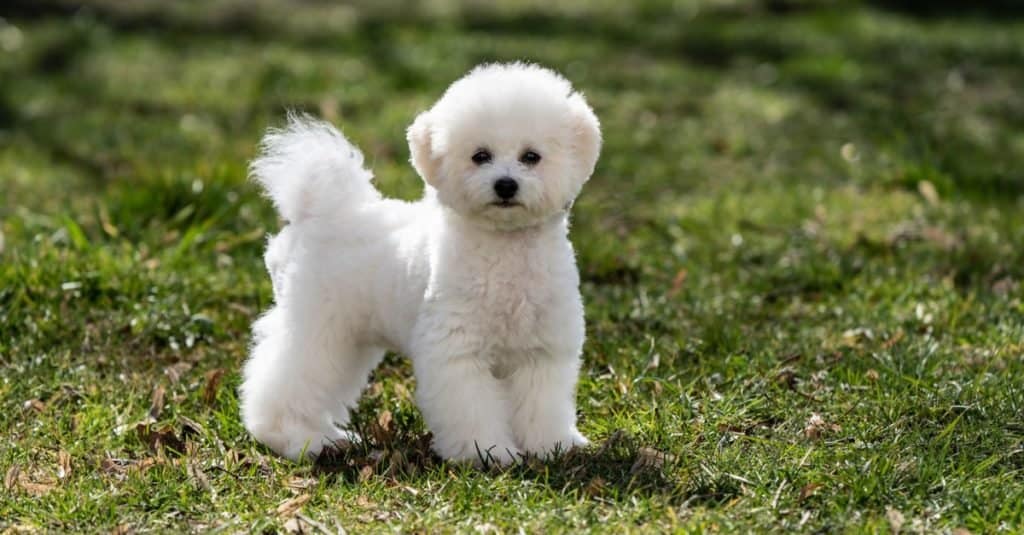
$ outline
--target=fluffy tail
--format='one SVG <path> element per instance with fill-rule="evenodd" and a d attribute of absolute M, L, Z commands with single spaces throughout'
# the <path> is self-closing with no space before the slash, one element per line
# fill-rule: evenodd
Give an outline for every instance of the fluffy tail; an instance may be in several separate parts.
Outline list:
<path fill-rule="evenodd" d="M 380 199 L 380 193 L 371 185 L 372 173 L 363 167 L 364 158 L 361 152 L 353 145 L 332 125 L 303 114 L 290 114 L 285 128 L 271 128 L 261 142 L 260 153 L 250 166 L 250 176 L 262 185 L 282 217 L 291 223 L 342 215 L 365 203 Z"/>

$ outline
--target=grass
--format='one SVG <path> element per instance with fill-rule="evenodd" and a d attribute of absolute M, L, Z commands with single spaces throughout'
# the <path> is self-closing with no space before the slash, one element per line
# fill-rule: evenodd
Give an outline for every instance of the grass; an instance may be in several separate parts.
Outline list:
<path fill-rule="evenodd" d="M 0 311 L 0 531 L 253 531 L 311 529 L 362 531 L 649 531 L 998 532 L 1024 529 L 1024 130 L 1024 26 L 1012 1 L 965 14 L 949 3 L 756 1 L 502 3 L 497 7 L 434 1 L 414 10 L 391 3 L 346 6 L 93 0 L 80 9 L 61 2 L 17 0 L 8 6 L 0 27 Z M 548 463 L 531 462 L 501 473 L 446 465 L 428 453 L 429 438 L 409 394 L 415 387 L 406 361 L 390 356 L 376 373 L 355 417 L 366 443 L 339 456 L 301 465 L 280 460 L 248 438 L 237 417 L 238 370 L 246 355 L 248 325 L 271 299 L 260 257 L 265 235 L 279 226 L 270 207 L 245 176 L 262 129 L 280 123 L 288 106 L 335 120 L 365 150 L 384 192 L 414 199 L 421 189 L 407 162 L 403 128 L 456 78 L 480 60 L 534 59 L 564 71 L 586 94 L 602 119 L 607 143 L 597 171 L 575 207 L 574 229 L 589 329 L 579 394 L 580 426 L 596 445 Z"/>

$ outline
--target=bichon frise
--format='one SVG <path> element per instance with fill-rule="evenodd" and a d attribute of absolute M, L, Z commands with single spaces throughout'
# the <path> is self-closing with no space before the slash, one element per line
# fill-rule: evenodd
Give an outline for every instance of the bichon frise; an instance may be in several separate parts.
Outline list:
<path fill-rule="evenodd" d="M 265 260 L 273 282 L 275 305 L 253 325 L 254 342 L 240 389 L 243 422 L 254 437 L 292 460 L 354 437 L 343 429 L 369 375 L 388 349 L 410 357 L 415 370 L 417 403 L 433 435 L 433 449 L 445 459 L 507 464 L 526 452 L 543 456 L 588 443 L 576 428 L 575 390 L 584 335 L 584 319 L 573 249 L 567 237 L 569 208 L 594 169 L 602 141 L 597 118 L 582 96 L 561 75 L 533 64 L 482 65 L 454 83 L 432 108 L 418 116 L 407 132 L 412 164 L 426 183 L 423 199 L 413 203 L 384 198 L 371 184 L 372 173 L 363 167 L 363 155 L 331 125 L 305 117 L 292 117 L 286 128 L 269 132 L 251 170 L 288 224 L 268 242 Z"/>

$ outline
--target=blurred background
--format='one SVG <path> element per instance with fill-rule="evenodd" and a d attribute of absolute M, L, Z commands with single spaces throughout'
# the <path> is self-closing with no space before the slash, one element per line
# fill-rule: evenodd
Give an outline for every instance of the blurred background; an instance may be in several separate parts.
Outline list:
<path fill-rule="evenodd" d="M 1007 0 L 981 2 L 757 0 L 495 2 L 442 0 L 399 2 L 97 0 L 93 1 L 13 0 L 4 3 L 0 36 L 0 123 L 4 144 L 2 173 L 17 184 L 7 195 L 33 195 L 24 185 L 50 179 L 63 192 L 82 184 L 110 188 L 137 183 L 152 174 L 196 174 L 202 179 L 226 166 L 233 177 L 251 154 L 261 128 L 279 122 L 286 108 L 300 108 L 339 123 L 365 148 L 386 190 L 415 197 L 416 181 L 408 179 L 402 129 L 452 81 L 479 62 L 522 59 L 541 62 L 563 72 L 588 94 L 605 122 L 609 142 L 598 183 L 616 182 L 615 196 L 652 195 L 667 203 L 686 189 L 781 181 L 825 185 L 841 182 L 915 182 L 926 177 L 940 190 L 983 195 L 1020 194 L 1018 176 L 1024 143 L 1018 124 L 1022 119 L 1020 3 Z"/>
<path fill-rule="evenodd" d="M 865 235 L 885 241 L 902 232 L 920 238 L 926 224 L 898 217 L 915 197 L 970 201 L 958 207 L 973 214 L 995 204 L 998 213 L 1019 209 L 1024 188 L 1024 98 L 1024 35 L 1018 2 L 743 0 L 496 2 L 443 0 L 346 2 L 98 0 L 86 2 L 12 0 L 0 12 L 0 176 L 9 242 L 33 234 L 22 227 L 67 210 L 85 234 L 143 244 L 176 243 L 179 251 L 206 254 L 193 246 L 227 240 L 251 254 L 259 251 L 259 233 L 273 218 L 245 179 L 247 163 L 264 128 L 281 123 L 286 109 L 301 109 L 335 122 L 364 150 L 384 192 L 412 200 L 422 189 L 407 163 L 404 128 L 453 81 L 479 62 L 533 60 L 562 71 L 586 94 L 604 123 L 606 147 L 594 179 L 577 206 L 584 266 L 594 280 L 650 275 L 671 281 L 685 260 L 713 256 L 747 225 L 785 226 L 805 220 L 827 198 L 847 215 L 829 223 L 849 243 Z M 927 233 L 940 256 L 967 237 L 961 223 L 957 228 Z M 959 267 L 958 281 L 968 281 L 985 264 L 1013 265 L 994 250 Z M 647 255 L 652 239 L 672 255 Z M 208 253 L 209 265 L 238 258 Z"/>

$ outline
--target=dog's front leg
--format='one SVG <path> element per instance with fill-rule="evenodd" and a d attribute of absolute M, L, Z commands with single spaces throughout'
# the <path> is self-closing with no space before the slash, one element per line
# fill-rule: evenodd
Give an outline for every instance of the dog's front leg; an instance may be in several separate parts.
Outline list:
<path fill-rule="evenodd" d="M 470 461 L 480 466 L 492 463 L 504 465 L 517 461 L 519 455 L 508 422 L 508 408 L 502 385 L 493 376 L 487 363 L 475 354 L 448 346 L 413 357 L 417 383 L 417 401 L 427 424 L 433 433 L 433 448 L 444 459 Z"/>
<path fill-rule="evenodd" d="M 574 447 L 587 445 L 588 441 L 576 428 L 575 389 L 579 367 L 579 360 L 538 359 L 519 369 L 507 379 L 511 403 L 511 425 L 518 444 L 527 452 L 546 458 L 556 451 L 566 451 Z"/>

